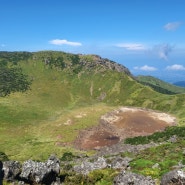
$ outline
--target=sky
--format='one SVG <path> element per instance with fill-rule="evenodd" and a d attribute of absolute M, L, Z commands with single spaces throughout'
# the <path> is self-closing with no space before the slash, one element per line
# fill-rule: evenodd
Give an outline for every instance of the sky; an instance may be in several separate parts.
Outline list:
<path fill-rule="evenodd" d="M 62 51 L 71 53 L 92 54 L 96 54 L 124 65 L 135 75 L 151 75 L 172 83 L 178 81 L 185 80 L 185 0 L 0 0 L 0 51 L 30 51 L 53 50 Z"/>

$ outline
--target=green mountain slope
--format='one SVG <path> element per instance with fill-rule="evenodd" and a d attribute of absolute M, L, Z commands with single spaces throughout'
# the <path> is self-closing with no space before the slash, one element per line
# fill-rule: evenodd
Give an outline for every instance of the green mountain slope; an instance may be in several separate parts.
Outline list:
<path fill-rule="evenodd" d="M 185 93 L 185 88 L 180 87 L 170 84 L 159 79 L 151 76 L 145 76 L 139 75 L 141 76 L 137 76 L 136 78 L 138 81 L 139 82 L 144 85 L 150 86 L 152 88 L 156 91 L 164 94 L 176 94 Z"/>
<path fill-rule="evenodd" d="M 183 124 L 185 119 L 185 94 L 173 95 L 167 95 L 158 93 L 150 88 L 139 83 L 134 79 L 126 67 L 95 55 L 75 55 L 62 52 L 46 51 L 32 53 L 24 52 L 0 52 L 0 62 L 7 62 L 8 66 L 15 65 L 21 68 L 23 73 L 31 80 L 30 90 L 23 92 L 15 92 L 5 97 L 0 97 L 0 145 L 1 151 L 6 153 L 11 159 L 22 160 L 30 158 L 41 160 L 46 159 L 52 152 L 60 155 L 67 150 L 75 150 L 72 146 L 73 142 L 78 135 L 79 131 L 97 124 L 101 115 L 120 106 L 132 106 L 149 108 L 174 114 L 178 119 L 180 124 Z"/>

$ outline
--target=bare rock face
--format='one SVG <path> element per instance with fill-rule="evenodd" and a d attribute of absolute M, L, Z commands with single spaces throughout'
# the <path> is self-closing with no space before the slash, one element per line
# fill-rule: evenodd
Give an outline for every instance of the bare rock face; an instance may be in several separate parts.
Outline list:
<path fill-rule="evenodd" d="M 22 171 L 20 175 L 20 177 L 24 180 L 32 183 L 43 184 L 50 184 L 53 182 L 57 181 L 57 176 L 59 175 L 60 171 L 60 164 L 59 159 L 54 156 L 52 156 L 45 162 L 37 162 L 30 160 L 24 162 L 22 167 Z"/>
<path fill-rule="evenodd" d="M 155 185 L 155 182 L 150 178 L 152 177 L 145 177 L 145 176 L 133 173 L 124 171 L 123 171 L 116 177 L 115 178 L 113 184 L 116 185 Z"/>
<path fill-rule="evenodd" d="M 161 181 L 161 185 L 181 185 L 185 184 L 185 172 L 182 170 L 174 170 L 172 171 L 171 171 L 163 175 Z"/>
<path fill-rule="evenodd" d="M 1 174 L 3 172 L 4 179 L 7 181 L 11 181 L 11 182 L 15 180 L 19 175 L 21 172 L 21 164 L 17 161 L 5 161 L 4 163 L 3 161 L 3 166 Z"/>

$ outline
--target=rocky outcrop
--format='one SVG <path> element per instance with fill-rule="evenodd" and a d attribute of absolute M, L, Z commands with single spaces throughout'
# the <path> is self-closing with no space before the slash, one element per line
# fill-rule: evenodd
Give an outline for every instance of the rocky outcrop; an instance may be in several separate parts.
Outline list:
<path fill-rule="evenodd" d="M 58 178 L 60 173 L 60 162 L 58 158 L 52 154 L 46 162 L 38 162 L 30 160 L 26 161 L 25 161 L 22 166 L 18 161 L 9 161 L 1 162 L 0 160 L 0 185 L 2 185 L 3 178 L 5 181 L 12 182 L 19 181 L 19 184 L 44 184 L 49 185 L 53 184 L 57 185 L 60 184 L 60 179 Z"/>
<path fill-rule="evenodd" d="M 147 176 L 149 177 L 145 177 L 145 176 L 133 173 L 124 171 L 123 171 L 116 177 L 115 178 L 113 184 L 116 185 L 155 185 L 155 181 L 150 178 L 152 177 Z"/>
<path fill-rule="evenodd" d="M 124 73 L 130 76 L 132 76 L 132 75 L 128 69 L 124 66 L 115 62 L 105 58 L 101 58 L 100 56 L 96 55 L 91 55 L 91 59 L 90 61 L 83 57 L 81 57 L 80 62 L 80 64 L 86 68 L 87 69 L 91 69 L 95 67 L 102 67 L 102 69 L 117 71 L 117 72 Z"/>
<path fill-rule="evenodd" d="M 161 185 L 184 185 L 185 183 L 185 172 L 182 170 L 174 170 L 172 171 L 171 171 L 163 175 L 161 179 Z"/>
<path fill-rule="evenodd" d="M 17 161 L 6 161 L 4 162 L 3 163 L 3 169 L 2 167 L 3 172 L 3 176 L 6 181 L 11 181 L 11 182 L 18 178 L 19 174 L 20 176 L 21 170 L 21 164 Z"/>
<path fill-rule="evenodd" d="M 30 160 L 26 161 L 22 165 L 17 161 L 10 161 L 0 162 L 0 185 L 4 184 L 3 183 L 3 179 L 14 184 L 18 183 L 20 185 L 27 184 L 57 185 L 61 185 L 63 182 L 68 184 L 73 181 L 75 177 L 78 182 L 83 183 L 85 179 L 88 183 L 93 179 L 87 179 L 90 178 L 89 173 L 95 170 L 98 170 L 108 168 L 116 169 L 116 171 L 122 172 L 112 180 L 113 185 L 156 185 L 155 181 L 151 177 L 133 173 L 131 171 L 130 162 L 132 159 L 128 157 L 122 157 L 122 155 L 116 155 L 96 156 L 96 155 L 89 157 L 85 155 L 79 156 L 72 155 L 67 157 L 65 154 L 61 159 L 61 161 L 54 155 L 50 156 L 46 162 L 39 162 Z M 185 184 L 185 172 L 181 169 L 184 169 L 184 165 L 178 165 L 178 169 L 171 171 L 164 175 L 161 179 L 161 185 L 181 185 Z M 154 168 L 159 168 L 159 164 L 157 163 L 151 167 Z M 80 177 L 84 177 L 81 180 Z M 65 155 L 65 160 L 63 159 Z"/>
<path fill-rule="evenodd" d="M 22 171 L 20 175 L 21 178 L 31 183 L 44 184 L 50 184 L 53 182 L 57 181 L 57 176 L 59 175 L 60 171 L 60 164 L 59 159 L 54 156 L 52 156 L 45 162 L 37 162 L 30 160 L 24 162 L 22 167 Z"/>

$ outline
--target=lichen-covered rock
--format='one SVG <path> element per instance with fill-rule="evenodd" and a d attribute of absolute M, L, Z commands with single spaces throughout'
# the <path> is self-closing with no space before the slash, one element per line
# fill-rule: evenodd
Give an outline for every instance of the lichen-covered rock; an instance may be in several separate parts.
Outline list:
<path fill-rule="evenodd" d="M 28 181 L 29 182 L 45 184 L 51 184 L 51 183 L 56 181 L 56 179 L 60 172 L 60 164 L 59 159 L 54 156 L 52 156 L 45 162 L 37 162 L 30 160 L 24 162 L 22 167 L 22 171 L 20 175 L 20 177 L 24 180 Z"/>
<path fill-rule="evenodd" d="M 85 175 L 89 173 L 91 171 L 98 169 L 102 169 L 107 167 L 108 165 L 106 161 L 103 157 L 98 157 L 98 159 L 93 162 L 84 161 L 81 165 L 78 165 L 74 166 L 74 171 L 78 173 L 84 174 Z"/>
<path fill-rule="evenodd" d="M 114 159 L 111 164 L 111 168 L 118 169 L 127 170 L 125 169 L 129 168 L 129 163 L 132 159 L 128 157 L 123 157 L 125 158 L 119 157 L 118 157 Z"/>
<path fill-rule="evenodd" d="M 150 178 L 152 177 L 145 177 L 145 176 L 133 173 L 124 171 L 122 171 L 118 176 L 114 178 L 114 180 L 113 184 L 116 185 L 155 185 L 155 181 Z"/>
<path fill-rule="evenodd" d="M 7 161 L 3 162 L 3 169 L 2 167 L 4 179 L 7 181 L 15 181 L 17 177 L 18 177 L 21 172 L 21 164 L 17 161 Z"/>
<path fill-rule="evenodd" d="M 161 185 L 181 185 L 185 184 L 185 172 L 182 170 L 174 170 L 172 171 L 171 171 L 163 175 L 161 179 Z"/>

